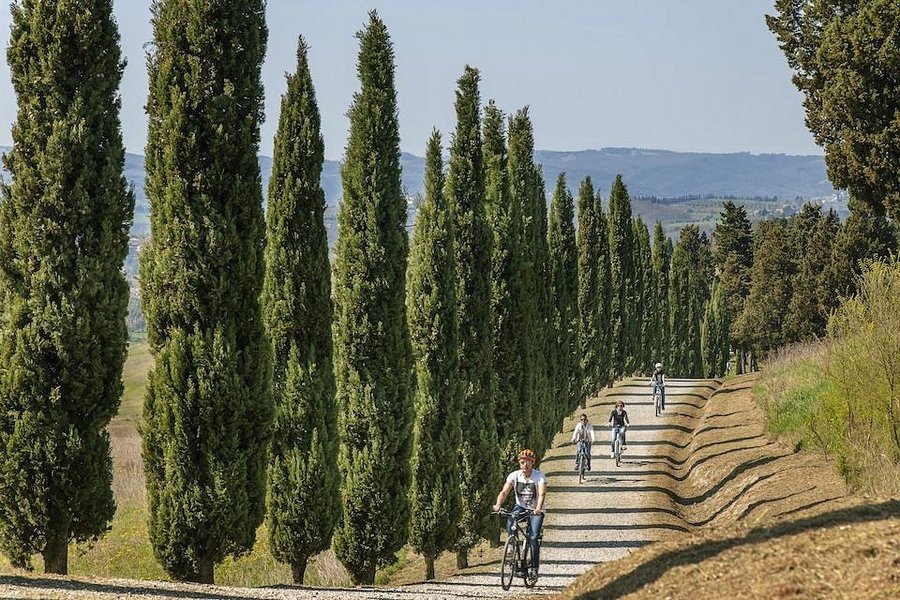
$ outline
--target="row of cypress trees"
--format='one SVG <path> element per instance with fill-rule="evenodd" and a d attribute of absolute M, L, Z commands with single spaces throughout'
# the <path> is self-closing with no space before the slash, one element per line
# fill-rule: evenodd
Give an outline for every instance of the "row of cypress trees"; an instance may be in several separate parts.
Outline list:
<path fill-rule="evenodd" d="M 527 108 L 507 117 L 490 101 L 481 118 L 478 71 L 467 67 L 457 86 L 457 125 L 445 174 L 438 133 L 428 142 L 426 188 L 407 269 L 406 201 L 400 189 L 399 140 L 393 50 L 386 27 L 374 12 L 360 37 L 360 88 L 351 105 L 334 273 L 330 275 L 320 175 L 324 156 L 319 117 L 303 39 L 282 103 L 264 226 L 257 155 L 262 104 L 260 70 L 266 43 L 263 2 L 187 3 L 163 0 L 153 5 L 154 44 L 149 55 L 147 192 L 151 200 L 152 239 L 141 252 L 141 290 L 155 366 L 149 378 L 142 427 L 151 537 L 156 558 L 174 578 L 212 582 L 215 563 L 250 550 L 267 509 L 272 551 L 301 582 L 308 559 L 331 543 L 356 582 L 370 583 L 408 539 L 426 557 L 430 576 L 437 553 L 454 548 L 461 567 L 478 539 L 494 537 L 487 509 L 504 471 L 524 444 L 542 454 L 565 413 L 618 376 L 646 371 L 656 358 L 682 376 L 722 373 L 722 331 L 729 328 L 728 294 L 715 285 L 709 240 L 695 227 L 686 227 L 674 248 L 657 223 L 652 242 L 646 224 L 634 218 L 622 177 L 613 181 L 606 212 L 589 178 L 579 186 L 577 231 L 574 198 L 559 177 L 549 211 Z M 110 3 L 85 0 L 62 12 L 28 0 L 14 9 L 14 35 L 9 54 L 21 111 L 7 165 L 15 177 L 0 206 L 2 410 L 0 545 L 16 564 L 25 566 L 35 552 L 43 553 L 47 570 L 65 572 L 67 542 L 93 539 L 103 532 L 114 513 L 107 424 L 119 405 L 127 291 L 121 272 L 134 197 L 124 182 L 117 90 L 122 68 Z"/>

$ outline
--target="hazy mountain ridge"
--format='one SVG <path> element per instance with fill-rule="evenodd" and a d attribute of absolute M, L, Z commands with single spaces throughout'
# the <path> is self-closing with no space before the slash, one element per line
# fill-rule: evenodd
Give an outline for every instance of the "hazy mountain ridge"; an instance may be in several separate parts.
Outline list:
<path fill-rule="evenodd" d="M 827 178 L 824 157 L 813 155 L 756 154 L 746 152 L 725 154 L 705 153 L 688 153 L 663 150 L 631 148 L 604 148 L 599 150 L 563 151 L 536 151 L 535 158 L 542 166 L 549 197 L 558 174 L 565 171 L 569 187 L 574 193 L 585 176 L 590 175 L 596 187 L 606 193 L 616 175 L 621 173 L 632 196 L 654 196 L 661 198 L 710 195 L 746 198 L 777 198 L 783 200 L 818 198 L 832 195 L 834 190 Z M 135 186 L 136 204 L 133 234 L 145 234 L 149 229 L 149 207 L 144 191 L 144 156 L 130 153 L 126 155 L 125 176 Z M 423 193 L 424 158 L 407 153 L 401 153 L 402 186 L 410 196 Z M 327 160 L 323 167 L 321 183 L 329 206 L 336 206 L 341 195 L 340 162 Z M 272 157 L 259 156 L 265 195 L 272 166 Z M 0 147 L 5 152 L 10 148 Z"/>

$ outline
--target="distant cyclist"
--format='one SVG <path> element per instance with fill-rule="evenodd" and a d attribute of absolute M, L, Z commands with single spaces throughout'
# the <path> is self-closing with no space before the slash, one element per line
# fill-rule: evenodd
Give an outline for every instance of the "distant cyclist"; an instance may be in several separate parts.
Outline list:
<path fill-rule="evenodd" d="M 660 397 L 660 410 L 665 410 L 665 372 L 661 363 L 657 362 L 655 368 L 651 377 L 650 384 L 653 389 L 654 394 L 658 393 Z"/>
<path fill-rule="evenodd" d="M 618 400 L 610 415 L 608 423 L 611 427 L 611 458 L 615 458 L 615 441 L 617 436 L 621 431 L 622 437 L 622 450 L 627 450 L 626 439 L 626 429 L 630 425 L 627 412 L 624 407 L 624 401 Z"/>
<path fill-rule="evenodd" d="M 528 514 L 528 520 L 527 535 L 530 546 L 530 552 L 533 559 L 532 568 L 536 577 L 539 565 L 539 546 L 537 542 L 541 530 L 544 517 L 543 506 L 546 494 L 547 484 L 546 478 L 542 472 L 533 468 L 536 458 L 535 453 L 529 449 L 524 449 L 518 454 L 519 469 L 509 474 L 504 485 L 498 495 L 492 511 L 499 511 L 504 501 L 511 490 L 515 490 L 515 505 L 511 510 L 507 520 L 507 529 L 510 534 L 514 533 L 515 523 L 519 517 Z"/>
<path fill-rule="evenodd" d="M 583 446 L 586 446 L 587 463 L 586 468 L 587 472 L 591 470 L 591 446 L 594 440 L 593 427 L 589 421 L 587 415 L 582 413 L 576 426 L 573 432 L 572 441 L 576 445 L 575 456 L 575 469 L 578 470 L 578 458 Z"/>

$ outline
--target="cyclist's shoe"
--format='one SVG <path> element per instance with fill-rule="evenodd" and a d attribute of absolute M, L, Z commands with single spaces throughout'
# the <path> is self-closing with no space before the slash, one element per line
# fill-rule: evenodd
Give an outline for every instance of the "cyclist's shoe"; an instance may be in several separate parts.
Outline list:
<path fill-rule="evenodd" d="M 531 567 L 529 568 L 529 572 L 528 574 L 530 579 L 534 580 L 538 579 L 538 569 L 535 567 Z"/>
<path fill-rule="evenodd" d="M 610 453 L 610 458 L 615 458 L 615 453 L 613 452 Z"/>
<path fill-rule="evenodd" d="M 628 446 L 624 446 L 624 444 L 622 447 L 622 451 L 624 451 L 628 449 Z"/>

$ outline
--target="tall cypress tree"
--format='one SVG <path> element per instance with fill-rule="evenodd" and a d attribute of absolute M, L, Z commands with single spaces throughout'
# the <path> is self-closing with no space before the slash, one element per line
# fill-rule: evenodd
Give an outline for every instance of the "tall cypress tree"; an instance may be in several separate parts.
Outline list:
<path fill-rule="evenodd" d="M 522 387 L 525 375 L 526 332 L 520 320 L 524 310 L 522 230 L 522 207 L 510 197 L 508 181 L 508 158 L 503 114 L 491 100 L 485 110 L 483 141 L 488 222 L 492 231 L 491 300 L 493 327 L 493 359 L 495 378 L 494 404 L 499 452 L 499 471 L 506 471 L 515 464 L 516 454 L 527 441 L 527 424 L 531 416 L 530 405 L 522 394 Z"/>
<path fill-rule="evenodd" d="M 68 542 L 95 540 L 107 530 L 115 509 L 111 488 L 112 468 L 107 424 L 117 411 L 123 389 L 121 375 L 126 347 L 125 317 L 129 292 L 122 271 L 135 199 L 123 176 L 124 154 L 120 130 L 118 89 L 124 66 L 119 49 L 119 36 L 109 0 L 56 3 L 22 0 L 12 5 L 12 29 L 7 55 L 18 105 L 18 119 L 12 128 L 13 150 L 3 158 L 13 183 L 2 186 L 0 205 L 0 546 L 14 566 L 30 568 L 31 554 L 42 553 L 46 572 L 66 574 Z"/>
<path fill-rule="evenodd" d="M 636 365 L 633 355 L 635 338 L 634 323 L 635 312 L 641 308 L 634 305 L 634 287 L 632 215 L 630 200 L 621 175 L 617 175 L 610 191 L 609 200 L 609 230 L 611 299 L 610 312 L 611 331 L 610 335 L 611 351 L 611 376 L 614 378 L 631 372 Z"/>
<path fill-rule="evenodd" d="M 581 374 L 578 339 L 579 323 L 578 300 L 578 261 L 574 223 L 574 207 L 573 198 L 566 186 L 564 173 L 559 174 L 551 203 L 548 229 L 548 239 L 550 278 L 552 293 L 552 331 L 554 336 L 553 345 L 550 350 L 557 358 L 552 399 L 555 405 L 555 415 L 558 420 L 576 408 L 581 397 Z"/>
<path fill-rule="evenodd" d="M 460 485 L 462 496 L 462 507 L 456 544 L 458 564 L 460 568 L 468 567 L 468 550 L 475 546 L 480 538 L 488 537 L 494 521 L 488 509 L 494 498 L 498 476 L 496 427 L 494 423 L 492 385 L 493 372 L 490 273 L 492 237 L 486 214 L 485 182 L 480 113 L 479 72 L 468 65 L 457 83 L 456 104 L 457 123 L 451 146 L 447 183 L 447 197 L 453 211 L 456 230 L 457 299 L 459 322 L 458 360 L 463 393 L 462 418 L 465 425 L 460 451 Z"/>
<path fill-rule="evenodd" d="M 798 235 L 794 236 L 792 254 L 795 259 L 795 270 L 792 283 L 792 292 L 785 323 L 789 342 L 808 340 L 825 335 L 830 308 L 837 305 L 831 303 L 830 297 L 837 294 L 826 288 L 826 273 L 831 261 L 833 242 L 839 230 L 840 223 L 833 211 L 823 214 L 820 207 L 816 206 L 811 220 L 792 218 L 792 229 L 796 229 Z"/>
<path fill-rule="evenodd" d="M 635 312 L 636 323 L 635 328 L 639 332 L 634 350 L 638 372 L 649 375 L 653 368 L 652 345 L 652 337 L 654 316 L 656 312 L 653 275 L 652 252 L 650 242 L 649 232 L 646 225 L 641 218 L 637 217 L 633 220 L 634 244 L 635 284 L 637 308 Z"/>
<path fill-rule="evenodd" d="M 724 289 L 717 279 L 713 284 L 711 298 L 705 308 L 703 321 L 701 325 L 701 342 L 703 357 L 703 377 L 711 378 L 723 375 L 729 354 L 729 319 Z"/>
<path fill-rule="evenodd" d="M 533 130 L 527 108 L 523 108 L 509 119 L 508 146 L 508 171 L 510 203 L 515 205 L 522 214 L 520 237 L 522 256 L 522 267 L 520 271 L 522 296 L 521 303 L 522 311 L 519 315 L 517 325 L 523 333 L 523 376 L 519 382 L 519 401 L 528 406 L 529 416 L 525 423 L 525 443 L 540 456 L 546 446 L 542 427 L 545 378 L 544 361 L 542 357 L 544 333 L 541 329 L 541 298 L 542 288 L 537 279 L 541 276 L 541 251 L 538 245 L 540 223 L 535 205 L 535 199 L 539 192 L 533 160 L 534 151 Z"/>
<path fill-rule="evenodd" d="M 412 466 L 410 542 L 414 549 L 424 555 L 426 566 L 425 579 L 434 579 L 434 559 L 455 542 L 461 507 L 458 461 L 447 460 L 448 454 L 459 448 L 462 440 L 461 421 L 462 396 L 458 368 L 458 328 L 453 214 L 444 196 L 440 134 L 434 131 L 427 145 L 425 163 L 425 198 L 419 206 L 416 227 L 411 246 L 407 288 L 407 311 L 416 382 L 415 399 L 415 419 Z"/>
<path fill-rule="evenodd" d="M 273 385 L 275 412 L 269 462 L 267 499 L 271 554 L 277 559 L 291 565 L 293 581 L 301 585 L 308 558 L 328 548 L 339 512 L 337 454 L 338 447 L 331 323 L 333 314 L 328 242 L 324 222 L 325 198 L 320 182 L 325 149 L 320 131 L 320 116 L 308 64 L 306 43 L 301 37 L 298 43 L 296 73 L 287 76 L 287 90 L 283 96 L 268 193 L 265 271 L 261 301 L 265 326 L 273 347 Z"/>
<path fill-rule="evenodd" d="M 362 84 L 349 110 L 350 133 L 342 169 L 343 195 L 340 207 L 334 283 L 335 316 L 334 333 L 339 429 L 342 441 L 339 462 L 343 478 L 341 491 L 343 514 L 335 533 L 335 552 L 356 583 L 373 583 L 376 568 L 390 563 L 407 538 L 409 507 L 408 495 L 413 414 L 409 379 L 411 362 L 404 293 L 407 260 L 406 203 L 401 190 L 398 114 L 394 81 L 394 53 L 387 29 L 374 10 L 365 29 L 356 35 L 360 41 L 358 72 Z"/>
<path fill-rule="evenodd" d="M 263 102 L 261 71 L 267 37 L 263 2 L 162 0 L 153 4 L 154 46 L 148 60 L 150 91 L 148 102 L 149 131 L 146 155 L 146 190 L 151 202 L 151 239 L 141 254 L 142 299 L 148 325 L 148 339 L 156 361 L 149 377 L 144 406 L 143 453 L 149 500 L 149 532 L 156 556 L 171 577 L 211 583 L 214 565 L 230 554 L 239 555 L 253 548 L 256 529 L 264 517 L 266 464 L 272 414 L 270 350 L 264 332 L 258 300 L 263 277 L 264 229 L 260 172 L 257 157 Z"/>
<path fill-rule="evenodd" d="M 654 303 L 655 308 L 653 321 L 652 348 L 651 362 L 663 362 L 666 368 L 670 369 L 670 342 L 669 315 L 670 311 L 668 299 L 670 262 L 671 258 L 669 247 L 669 241 L 660 222 L 658 220 L 654 227 L 652 258 L 653 263 Z"/>
<path fill-rule="evenodd" d="M 612 370 L 612 360 L 613 356 L 611 338 L 612 331 L 611 314 L 612 292 L 609 235 L 609 219 L 602 206 L 602 195 L 599 190 L 595 195 L 596 235 L 597 276 L 596 287 L 596 319 L 598 324 L 597 335 L 597 341 L 599 348 L 597 355 L 597 379 L 601 388 L 604 384 L 611 387 L 614 377 Z"/>
<path fill-rule="evenodd" d="M 697 225 L 689 225 L 682 228 L 680 238 L 674 249 L 671 262 L 669 281 L 670 331 L 671 337 L 671 372 L 683 377 L 691 377 L 698 378 L 703 376 L 703 365 L 701 341 L 701 321 L 703 316 L 704 298 L 704 291 L 709 285 L 704 279 L 704 271 L 702 266 L 704 259 L 704 246 Z"/>
<path fill-rule="evenodd" d="M 580 392 L 581 407 L 585 407 L 586 399 L 596 394 L 605 382 L 602 378 L 600 354 L 603 348 L 601 334 L 602 322 L 599 317 L 598 308 L 600 304 L 599 271 L 601 267 L 597 209 L 599 204 L 595 199 L 592 179 L 587 175 L 580 185 L 578 199 L 578 225 L 576 235 L 576 244 L 578 252 L 578 300 L 579 322 L 579 350 L 582 375 L 582 388 Z"/>

